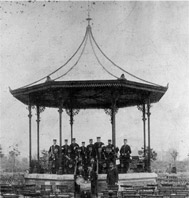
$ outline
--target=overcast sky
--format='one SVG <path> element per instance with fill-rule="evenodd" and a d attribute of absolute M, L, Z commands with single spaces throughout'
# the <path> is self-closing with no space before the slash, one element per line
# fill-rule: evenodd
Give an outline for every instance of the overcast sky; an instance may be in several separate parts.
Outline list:
<path fill-rule="evenodd" d="M 162 151 L 171 148 L 176 148 L 179 152 L 179 159 L 185 159 L 189 151 L 189 67 L 189 2 L 116 2 L 90 2 L 90 12 L 92 20 L 91 24 L 94 37 L 102 49 L 113 61 L 126 70 L 142 78 L 164 86 L 169 82 L 169 89 L 160 101 L 151 107 L 151 145 L 155 150 Z M 32 82 L 48 74 L 66 62 L 69 57 L 73 54 L 83 39 L 87 24 L 86 19 L 88 6 L 88 2 L 40 2 L 34 1 L 4 2 L 0 1 L 0 11 L 1 35 L 0 39 L 1 59 L 1 124 L 0 129 L 1 143 L 6 153 L 9 145 L 18 143 L 22 156 L 28 156 L 28 113 L 26 106 L 12 96 L 7 88 L 15 89 Z M 89 138 L 102 137 L 102 141 L 106 143 L 111 136 L 111 128 L 110 117 L 102 110 L 82 110 L 74 119 L 74 135 L 80 145 L 82 140 L 88 142 Z M 143 137 L 142 114 L 136 107 L 119 109 L 116 118 L 117 145 L 121 146 L 123 138 L 127 138 L 135 155 L 137 150 L 143 146 Z M 97 79 L 113 79 L 113 77 L 106 73 L 97 62 L 88 43 L 80 62 L 72 71 L 60 80 Z M 41 114 L 40 131 L 40 149 L 48 149 L 52 142 L 53 137 L 58 139 L 59 132 L 58 125 L 58 114 L 57 109 L 47 109 Z M 63 138 L 70 138 L 69 116 L 63 111 Z M 32 127 L 33 155 L 36 151 L 36 115 L 33 109 Z M 116 69 L 107 61 L 101 57 L 103 64 L 115 75 L 119 76 L 123 73 Z M 52 77 L 56 77 L 67 71 L 75 63 L 73 62 Z M 136 80 L 127 75 L 125 75 L 128 80 Z"/>

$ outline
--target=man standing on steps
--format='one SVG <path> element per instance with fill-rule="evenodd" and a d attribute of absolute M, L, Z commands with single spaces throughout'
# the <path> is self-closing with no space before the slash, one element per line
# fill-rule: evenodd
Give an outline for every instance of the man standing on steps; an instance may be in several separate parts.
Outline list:
<path fill-rule="evenodd" d="M 107 172 L 107 177 L 106 182 L 107 180 L 107 185 L 112 185 L 110 186 L 114 185 L 117 185 L 118 181 L 118 173 L 117 169 L 114 164 L 113 162 L 110 162 L 108 171 Z"/>
<path fill-rule="evenodd" d="M 91 182 L 91 193 L 94 197 L 94 194 L 97 198 L 97 188 L 98 182 L 97 184 L 98 176 L 95 170 L 89 165 L 88 167 L 87 174 L 87 180 Z"/>
<path fill-rule="evenodd" d="M 127 139 L 124 139 L 124 145 L 121 147 L 120 152 L 120 164 L 123 164 L 124 166 L 124 171 L 126 174 L 129 168 L 130 159 L 131 149 L 129 145 L 127 143 Z"/>

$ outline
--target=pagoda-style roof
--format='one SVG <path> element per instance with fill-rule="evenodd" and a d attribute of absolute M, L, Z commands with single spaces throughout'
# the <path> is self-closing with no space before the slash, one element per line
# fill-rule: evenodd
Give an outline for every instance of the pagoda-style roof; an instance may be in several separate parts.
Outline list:
<path fill-rule="evenodd" d="M 115 80 L 94 80 L 72 81 L 49 81 L 39 84 L 28 87 L 11 90 L 12 95 L 23 103 L 27 105 L 30 103 L 32 105 L 36 105 L 46 107 L 58 108 L 58 107 L 62 106 L 62 108 L 85 109 L 99 109 L 110 108 L 112 104 L 112 99 L 115 99 L 117 108 L 121 108 L 126 107 L 144 104 L 148 102 L 146 101 L 150 99 L 150 103 L 154 103 L 158 102 L 165 93 L 167 91 L 167 87 L 150 85 L 126 80 L 127 79 L 119 79 Z"/>
<path fill-rule="evenodd" d="M 27 105 L 35 105 L 39 106 L 56 108 L 63 107 L 61 108 L 84 109 L 100 109 L 111 108 L 112 104 L 116 102 L 116 107 L 120 108 L 144 104 L 145 103 L 153 103 L 158 102 L 167 90 L 167 88 L 145 80 L 138 77 L 130 73 L 122 68 L 116 64 L 109 58 L 105 54 L 97 43 L 93 35 L 90 24 L 90 18 L 88 18 L 88 24 L 85 35 L 79 47 L 67 62 L 46 76 L 42 78 L 19 89 L 11 90 L 12 95 L 23 103 Z M 93 52 L 98 62 L 102 69 L 115 78 L 114 80 L 93 80 L 71 81 L 56 81 L 69 73 L 74 67 L 76 67 L 85 49 L 88 39 L 89 41 Z M 108 67 L 104 66 L 100 60 L 96 52 L 95 47 L 113 66 L 123 72 L 120 78 L 115 75 L 109 71 Z M 57 77 L 53 79 L 51 78 L 53 74 L 62 69 L 77 53 L 81 53 L 80 54 L 75 63 L 64 73 Z M 131 76 L 143 82 L 142 83 L 126 80 L 124 74 Z M 44 82 L 45 78 L 47 82 Z M 43 79 L 44 83 L 41 83 Z"/>

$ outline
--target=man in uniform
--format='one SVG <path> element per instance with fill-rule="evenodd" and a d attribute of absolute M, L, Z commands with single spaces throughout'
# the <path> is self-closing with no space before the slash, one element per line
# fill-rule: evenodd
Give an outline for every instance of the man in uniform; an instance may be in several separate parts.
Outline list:
<path fill-rule="evenodd" d="M 90 162 L 88 163 L 88 167 L 89 165 L 92 169 L 92 170 L 96 172 L 97 170 L 97 164 L 94 158 L 91 158 Z"/>
<path fill-rule="evenodd" d="M 81 151 L 81 156 L 84 164 L 86 165 L 87 161 L 87 150 L 85 146 L 85 142 L 82 142 L 82 146 L 80 147 Z"/>
<path fill-rule="evenodd" d="M 73 157 L 74 155 L 76 158 L 77 154 L 77 150 L 79 147 L 80 146 L 76 143 L 76 139 L 74 138 L 72 138 L 72 144 L 71 142 L 70 146 L 71 152 Z"/>
<path fill-rule="evenodd" d="M 96 158 L 96 153 L 95 148 L 93 143 L 93 139 L 89 139 L 89 146 L 88 144 L 86 148 L 87 154 L 87 164 L 89 165 L 91 158 Z"/>
<path fill-rule="evenodd" d="M 91 194 L 96 196 L 97 198 L 97 176 L 98 178 L 96 171 L 90 166 L 88 166 L 87 175 L 88 182 L 89 180 L 91 183 Z"/>
<path fill-rule="evenodd" d="M 69 140 L 65 139 L 65 143 L 62 147 L 62 153 L 67 154 L 68 154 L 68 149 L 71 147 L 68 145 L 68 141 Z"/>
<path fill-rule="evenodd" d="M 106 182 L 107 180 L 107 185 L 116 185 L 118 182 L 118 173 L 117 169 L 114 164 L 113 162 L 110 162 L 108 171 L 107 172 L 107 177 Z"/>
<path fill-rule="evenodd" d="M 89 147 L 93 147 L 94 149 L 93 139 L 89 139 L 89 143 L 86 148 L 87 148 L 88 151 Z"/>
<path fill-rule="evenodd" d="M 78 194 L 80 194 L 80 182 L 83 182 L 85 178 L 85 174 L 86 176 L 84 169 L 82 165 L 79 165 L 77 168 L 75 176 L 75 192 Z"/>
<path fill-rule="evenodd" d="M 115 164 L 115 156 L 113 152 L 112 151 L 111 147 L 109 147 L 107 146 L 104 153 L 104 156 L 107 168 L 109 168 L 109 166 L 110 162 L 114 162 Z"/>
<path fill-rule="evenodd" d="M 75 159 L 77 166 L 77 167 L 82 166 L 84 169 L 85 167 L 85 166 L 82 154 L 81 153 L 81 147 L 77 148 Z"/>
<path fill-rule="evenodd" d="M 104 154 L 103 149 L 102 147 L 99 147 L 97 151 L 96 156 L 98 161 L 99 173 L 102 173 L 104 168 L 104 166 L 103 166 L 105 162 L 105 158 Z"/>
<path fill-rule="evenodd" d="M 101 142 L 101 137 L 97 137 L 97 141 L 94 145 L 96 152 L 97 154 L 98 152 L 98 148 L 102 147 L 104 144 L 105 143 Z"/>
<path fill-rule="evenodd" d="M 49 155 L 49 161 L 51 165 L 51 172 L 54 174 L 56 174 L 58 170 L 59 166 L 59 157 L 60 149 L 58 145 L 56 144 L 57 140 L 55 139 L 53 139 L 53 144 L 49 149 L 49 153 L 48 151 Z"/>
<path fill-rule="evenodd" d="M 120 152 L 120 164 L 124 164 L 125 173 L 127 173 L 127 172 L 129 168 L 130 159 L 131 149 L 129 145 L 127 143 L 127 139 L 124 139 L 124 145 L 121 147 Z"/>
<path fill-rule="evenodd" d="M 63 172 L 66 173 L 66 161 L 68 156 L 68 152 L 69 148 L 68 141 L 69 140 L 65 139 L 65 144 L 63 145 L 61 150 L 62 154 L 62 160 Z"/>
<path fill-rule="evenodd" d="M 111 148 L 113 153 L 115 152 L 115 147 L 112 143 L 112 140 L 110 138 L 108 141 L 108 145 L 105 147 Z"/>
<path fill-rule="evenodd" d="M 105 147 L 108 147 L 110 149 L 110 153 L 113 154 L 114 158 L 111 160 L 114 161 L 115 164 L 115 161 L 118 157 L 118 151 L 119 151 L 118 147 L 116 147 L 112 144 L 112 140 L 110 138 L 108 141 L 108 145 Z"/>
<path fill-rule="evenodd" d="M 75 161 L 75 157 L 76 156 L 72 155 L 71 150 L 72 149 L 68 148 L 68 153 L 69 154 L 65 155 L 65 173 L 68 174 L 73 174 L 74 173 Z"/>

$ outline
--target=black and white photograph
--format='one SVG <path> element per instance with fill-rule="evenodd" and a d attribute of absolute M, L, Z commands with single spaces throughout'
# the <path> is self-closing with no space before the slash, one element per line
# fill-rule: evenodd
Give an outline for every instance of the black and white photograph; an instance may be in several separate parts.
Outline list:
<path fill-rule="evenodd" d="M 189 1 L 90 1 L 38 0 L 0 0 L 0 135 L 0 198 L 28 198 L 32 197 L 41 198 L 189 198 Z"/>

